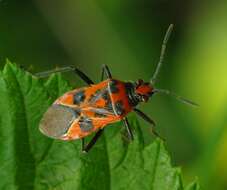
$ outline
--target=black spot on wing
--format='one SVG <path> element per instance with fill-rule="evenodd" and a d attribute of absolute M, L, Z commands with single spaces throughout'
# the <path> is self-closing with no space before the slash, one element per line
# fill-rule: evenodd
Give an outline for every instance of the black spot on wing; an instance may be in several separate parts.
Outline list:
<path fill-rule="evenodd" d="M 78 108 L 73 108 L 74 112 L 73 110 L 74 117 L 75 119 L 79 117 L 81 114 L 81 110 Z"/>
<path fill-rule="evenodd" d="M 121 101 L 117 101 L 114 105 L 115 111 L 117 115 L 121 115 L 124 114 L 125 111 L 123 106 L 123 102 Z"/>
<path fill-rule="evenodd" d="M 110 92 L 113 93 L 118 93 L 119 91 L 118 87 L 117 86 L 118 82 L 115 80 L 111 80 L 109 83 Z"/>
<path fill-rule="evenodd" d="M 105 109 L 107 109 L 109 111 L 113 112 L 113 109 L 111 100 L 108 90 L 105 90 L 102 95 L 102 97 L 105 101 Z"/>
<path fill-rule="evenodd" d="M 93 103 L 95 103 L 100 97 L 101 95 L 102 97 L 101 90 L 99 89 L 97 90 L 96 90 L 94 94 L 91 95 L 88 101 L 88 102 Z"/>
<path fill-rule="evenodd" d="M 89 118 L 82 116 L 79 120 L 79 125 L 82 131 L 84 132 L 88 132 L 92 130 L 93 128 L 92 120 Z"/>
<path fill-rule="evenodd" d="M 82 90 L 80 91 L 75 93 L 74 96 L 74 100 L 73 98 L 74 104 L 78 105 L 82 102 L 83 102 L 85 98 L 85 94 L 84 90 Z"/>
<path fill-rule="evenodd" d="M 107 100 L 105 107 L 107 110 L 112 112 L 113 110 L 113 108 L 111 100 L 109 100 L 108 102 Z"/>
<path fill-rule="evenodd" d="M 102 94 L 102 98 L 106 101 L 111 99 L 110 98 L 108 91 L 107 90 Z"/>

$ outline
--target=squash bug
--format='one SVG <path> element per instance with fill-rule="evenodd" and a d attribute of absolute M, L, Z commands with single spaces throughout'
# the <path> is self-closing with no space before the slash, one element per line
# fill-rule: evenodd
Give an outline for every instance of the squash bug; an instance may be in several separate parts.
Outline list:
<path fill-rule="evenodd" d="M 145 82 L 141 79 L 135 82 L 124 82 L 113 78 L 108 66 L 103 65 L 100 83 L 96 84 L 85 74 L 77 68 L 70 66 L 55 70 L 38 73 L 35 75 L 42 78 L 52 73 L 72 71 L 80 77 L 89 86 L 76 89 L 66 93 L 60 97 L 48 108 L 41 121 L 39 127 L 40 131 L 45 135 L 52 138 L 64 140 L 82 139 L 82 152 L 88 152 L 102 134 L 104 129 L 107 125 L 121 120 L 124 124 L 130 140 L 133 140 L 133 135 L 127 117 L 127 113 L 134 111 L 139 116 L 153 126 L 155 126 L 154 121 L 144 113 L 135 107 L 142 102 L 147 102 L 152 95 L 158 93 L 164 93 L 172 96 L 184 103 L 192 105 L 196 105 L 196 104 L 177 95 L 165 89 L 158 89 L 154 87 L 160 68 L 162 64 L 167 42 L 174 26 L 171 24 L 166 32 L 162 45 L 160 56 L 156 69 L 150 82 Z M 85 145 L 85 137 L 95 132 L 95 135 L 87 145 Z M 157 132 L 153 129 L 154 135 L 159 136 Z M 107 79 L 103 80 L 106 74 Z"/>

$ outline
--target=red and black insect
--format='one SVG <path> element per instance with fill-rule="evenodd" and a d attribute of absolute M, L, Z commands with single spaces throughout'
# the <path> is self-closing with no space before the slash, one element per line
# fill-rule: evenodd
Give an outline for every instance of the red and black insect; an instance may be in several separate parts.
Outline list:
<path fill-rule="evenodd" d="M 124 82 L 113 78 L 108 67 L 105 64 L 102 69 L 101 82 L 95 85 L 90 78 L 77 68 L 71 66 L 52 71 L 38 73 L 37 76 L 45 76 L 55 72 L 60 72 L 73 71 L 83 80 L 88 84 L 88 86 L 76 89 L 66 93 L 57 99 L 47 111 L 41 120 L 39 128 L 42 133 L 49 137 L 64 140 L 82 139 L 82 150 L 87 153 L 103 132 L 104 128 L 109 124 L 122 120 L 131 140 L 134 138 L 127 118 L 127 114 L 133 111 L 153 126 L 155 125 L 154 121 L 136 107 L 140 102 L 147 102 L 152 95 L 159 92 L 169 94 L 175 97 L 179 100 L 189 104 L 195 105 L 194 103 L 174 94 L 167 90 L 154 88 L 154 85 L 162 63 L 167 42 L 174 25 L 170 25 L 163 41 L 159 63 L 150 82 L 145 82 L 140 79 L 136 82 Z M 94 132 L 95 134 L 91 141 L 86 146 L 83 139 Z M 107 79 L 103 81 L 104 75 L 106 75 Z M 154 129 L 153 133 L 158 136 Z"/>

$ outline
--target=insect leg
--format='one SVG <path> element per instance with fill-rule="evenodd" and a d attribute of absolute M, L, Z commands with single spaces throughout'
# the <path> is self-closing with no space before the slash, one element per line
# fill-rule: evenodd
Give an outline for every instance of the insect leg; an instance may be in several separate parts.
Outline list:
<path fill-rule="evenodd" d="M 156 125 L 154 121 L 144 113 L 140 110 L 136 108 L 134 108 L 135 113 L 137 114 L 142 118 L 149 123 L 154 126 Z"/>
<path fill-rule="evenodd" d="M 103 132 L 103 129 L 100 129 L 91 140 L 86 146 L 83 139 L 82 140 L 82 151 L 86 153 L 90 150 L 97 141 L 99 137 L 100 137 Z"/>
<path fill-rule="evenodd" d="M 102 67 L 101 80 L 101 82 L 104 78 L 104 72 L 105 74 L 109 80 L 110 78 L 111 80 L 112 76 L 111 73 L 107 65 L 104 64 Z"/>
<path fill-rule="evenodd" d="M 89 85 L 94 84 L 94 83 L 87 75 L 77 68 L 73 66 L 65 66 L 67 67 L 63 67 L 58 69 L 46 71 L 38 73 L 37 73 L 34 75 L 40 78 L 48 77 L 51 74 L 56 73 L 60 73 L 72 71 L 76 74 L 85 82 Z"/>
<path fill-rule="evenodd" d="M 94 82 L 84 73 L 80 70 L 76 68 L 74 68 L 74 72 L 85 82 L 89 85 L 94 84 Z"/>
<path fill-rule="evenodd" d="M 143 119 L 147 122 L 153 126 L 152 129 L 152 133 L 156 136 L 162 139 L 163 140 L 164 140 L 154 129 L 155 126 L 155 122 L 149 117 L 144 113 L 138 109 L 134 108 L 134 112 Z"/>
<path fill-rule="evenodd" d="M 123 120 L 125 128 L 126 128 L 128 135 L 128 136 L 130 139 L 131 140 L 135 139 L 133 137 L 133 133 L 132 133 L 130 125 L 127 118 L 125 117 Z"/>

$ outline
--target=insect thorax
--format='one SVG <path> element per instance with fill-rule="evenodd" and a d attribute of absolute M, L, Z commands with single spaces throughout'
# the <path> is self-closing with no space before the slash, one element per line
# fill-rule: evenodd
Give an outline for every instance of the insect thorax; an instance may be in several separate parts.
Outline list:
<path fill-rule="evenodd" d="M 126 82 L 125 85 L 126 91 L 130 105 L 134 107 L 137 106 L 140 101 L 138 97 L 136 96 L 135 91 L 135 84 L 131 82 Z"/>

